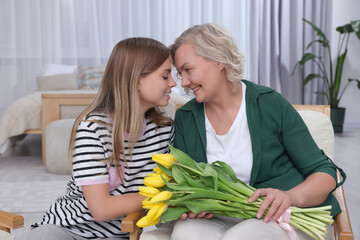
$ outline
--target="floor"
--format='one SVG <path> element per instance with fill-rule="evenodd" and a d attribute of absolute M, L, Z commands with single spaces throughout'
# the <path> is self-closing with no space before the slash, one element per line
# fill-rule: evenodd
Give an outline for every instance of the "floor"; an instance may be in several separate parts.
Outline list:
<path fill-rule="evenodd" d="M 353 231 L 356 239 L 360 239 L 360 193 L 359 189 L 360 179 L 360 152 L 360 127 L 345 128 L 343 133 L 335 135 L 335 163 L 347 173 L 347 179 L 344 188 Z M 9 179 L 4 181 L 6 174 L 2 174 L 2 178 L 0 178 L 0 186 L 5 186 L 5 181 L 18 182 L 10 177 L 23 176 L 23 181 L 33 181 L 34 175 L 38 176 L 34 179 L 43 181 L 41 182 L 55 181 L 59 184 L 66 183 L 68 176 L 64 175 L 55 175 L 47 173 L 45 167 L 41 165 L 41 139 L 37 135 L 32 135 L 19 142 L 15 147 L 10 149 L 0 156 L 0 169 L 8 173 Z M 42 212 L 32 211 L 28 211 L 19 213 L 24 216 L 25 222 L 25 227 L 17 230 L 12 231 L 14 236 L 19 240 L 32 223 L 39 220 L 42 216 Z M 0 201 L 0 207 L 3 200 L 5 196 L 1 196 Z M 49 193 L 50 203 L 53 196 Z M 25 177 L 27 174 L 33 177 Z M 18 186 L 19 189 L 24 186 Z M 41 204 L 47 204 L 45 201 Z"/>

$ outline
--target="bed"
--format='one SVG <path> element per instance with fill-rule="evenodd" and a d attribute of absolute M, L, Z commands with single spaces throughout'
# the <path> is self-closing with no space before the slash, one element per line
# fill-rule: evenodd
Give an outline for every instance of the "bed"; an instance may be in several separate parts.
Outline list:
<path fill-rule="evenodd" d="M 43 136 L 44 130 L 49 122 L 59 119 L 76 118 L 93 100 L 96 95 L 99 86 L 106 66 L 103 64 L 88 66 L 74 66 L 58 64 L 47 64 L 36 79 L 38 87 L 38 89 L 17 100 L 5 110 L 0 119 L 0 153 L 4 153 L 8 147 L 14 144 L 29 134 L 40 134 Z M 44 146 L 42 150 L 44 154 Z"/>
<path fill-rule="evenodd" d="M 19 99 L 15 102 L 4 112 L 0 121 L 0 140 L 1 152 L 3 153 L 8 147 L 24 137 L 28 134 L 42 134 L 49 122 L 60 119 L 75 118 L 84 110 L 87 105 L 91 103 L 95 96 L 97 91 L 95 90 L 78 90 L 65 90 L 43 91 L 35 91 Z"/>

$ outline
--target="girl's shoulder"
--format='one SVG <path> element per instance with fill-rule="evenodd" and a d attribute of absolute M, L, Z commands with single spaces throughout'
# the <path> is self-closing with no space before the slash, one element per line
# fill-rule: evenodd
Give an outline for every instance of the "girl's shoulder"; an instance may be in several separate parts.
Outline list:
<path fill-rule="evenodd" d="M 108 114 L 100 113 L 89 113 L 89 114 L 85 116 L 85 118 L 81 120 L 79 124 L 78 129 L 96 129 L 100 127 L 101 128 L 109 128 L 107 127 L 111 126 L 111 121 L 107 115 Z"/>

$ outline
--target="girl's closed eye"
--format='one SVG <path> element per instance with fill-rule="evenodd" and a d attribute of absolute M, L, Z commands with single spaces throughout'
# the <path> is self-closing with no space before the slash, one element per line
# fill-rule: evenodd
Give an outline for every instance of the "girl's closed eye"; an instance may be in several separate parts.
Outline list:
<path fill-rule="evenodd" d="M 167 76 L 163 76 L 164 81 L 165 80 L 168 80 L 169 77 Z"/>

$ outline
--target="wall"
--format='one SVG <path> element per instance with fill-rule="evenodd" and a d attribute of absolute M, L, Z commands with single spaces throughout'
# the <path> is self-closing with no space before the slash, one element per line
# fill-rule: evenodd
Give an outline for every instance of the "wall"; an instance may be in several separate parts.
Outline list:
<path fill-rule="evenodd" d="M 331 48 L 333 59 L 337 51 L 338 39 L 338 32 L 335 30 L 337 26 L 341 26 L 347 24 L 352 20 L 356 20 L 360 19 L 359 9 L 360 10 L 360 0 L 333 0 L 332 14 L 332 18 L 330 18 L 331 24 L 331 35 L 329 40 L 331 44 Z M 353 81 L 348 87 L 341 100 L 339 105 L 346 108 L 345 121 L 345 126 L 353 126 L 360 127 L 360 91 L 355 83 Z M 348 52 L 344 66 L 342 80 L 342 88 L 346 85 L 348 78 L 360 79 L 360 40 L 353 34 L 350 38 L 348 46 Z"/>

